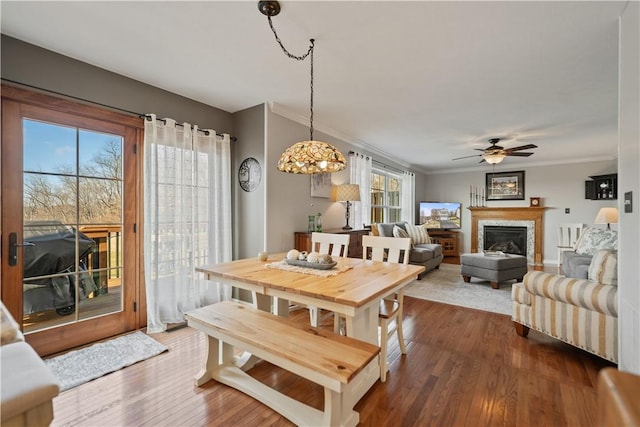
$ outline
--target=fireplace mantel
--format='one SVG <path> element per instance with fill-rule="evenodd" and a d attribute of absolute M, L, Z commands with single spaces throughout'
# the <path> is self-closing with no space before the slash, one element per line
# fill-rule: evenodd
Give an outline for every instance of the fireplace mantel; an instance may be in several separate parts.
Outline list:
<path fill-rule="evenodd" d="M 478 220 L 485 220 L 527 221 L 533 221 L 535 225 L 534 230 L 534 263 L 541 266 L 543 259 L 543 215 L 546 207 L 469 207 L 471 214 L 471 253 L 482 251 L 482 248 L 478 248 Z"/>

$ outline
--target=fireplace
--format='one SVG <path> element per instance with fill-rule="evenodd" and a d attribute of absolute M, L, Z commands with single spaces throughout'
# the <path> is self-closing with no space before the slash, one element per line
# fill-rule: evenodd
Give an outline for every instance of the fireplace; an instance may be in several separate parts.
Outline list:
<path fill-rule="evenodd" d="M 481 252 L 486 247 L 484 243 L 484 229 L 489 226 L 510 227 L 526 227 L 526 245 L 524 245 L 526 252 L 526 257 L 529 264 L 538 265 L 542 265 L 543 261 L 543 216 L 545 207 L 538 206 L 536 207 L 470 207 L 468 208 L 471 213 L 471 253 Z"/>
<path fill-rule="evenodd" d="M 527 255 L 527 226 L 494 226 L 484 225 L 483 230 L 484 236 L 483 241 L 484 249 L 525 256 Z"/>

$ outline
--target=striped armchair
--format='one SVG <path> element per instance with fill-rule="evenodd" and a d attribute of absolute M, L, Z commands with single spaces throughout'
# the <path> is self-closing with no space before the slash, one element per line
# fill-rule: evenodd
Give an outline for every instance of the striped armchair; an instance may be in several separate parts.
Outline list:
<path fill-rule="evenodd" d="M 526 337 L 531 328 L 551 336 L 613 362 L 618 363 L 618 315 L 617 284 L 604 284 L 594 280 L 577 279 L 538 271 L 531 271 L 525 275 L 523 282 L 514 284 L 512 288 L 512 318 L 518 335 Z"/>

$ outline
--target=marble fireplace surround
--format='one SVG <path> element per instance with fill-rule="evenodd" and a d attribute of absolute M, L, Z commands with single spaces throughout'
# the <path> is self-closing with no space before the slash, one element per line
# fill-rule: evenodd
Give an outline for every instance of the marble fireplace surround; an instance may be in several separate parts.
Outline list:
<path fill-rule="evenodd" d="M 469 207 L 472 219 L 471 224 L 471 252 L 475 253 L 483 251 L 484 226 L 518 226 L 527 227 L 527 260 L 529 264 L 538 265 L 542 265 L 543 259 L 543 221 L 544 207 Z"/>

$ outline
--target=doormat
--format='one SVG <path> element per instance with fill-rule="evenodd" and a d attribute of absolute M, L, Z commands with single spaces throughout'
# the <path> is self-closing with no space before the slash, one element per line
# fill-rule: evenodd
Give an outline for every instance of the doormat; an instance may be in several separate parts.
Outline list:
<path fill-rule="evenodd" d="M 442 263 L 439 268 L 431 271 L 422 276 L 422 280 L 416 280 L 405 287 L 405 296 L 428 300 L 501 314 L 510 315 L 512 311 L 511 290 L 514 279 L 501 283 L 499 289 L 493 289 L 488 281 L 471 277 L 471 283 L 464 282 L 461 273 L 461 266 L 457 265 Z"/>
<path fill-rule="evenodd" d="M 157 355 L 169 349 L 143 332 L 138 331 L 133 333 L 95 344 L 88 347 L 66 353 L 52 358 L 43 360 L 61 384 L 61 391 L 64 391 L 123 368 Z"/>

